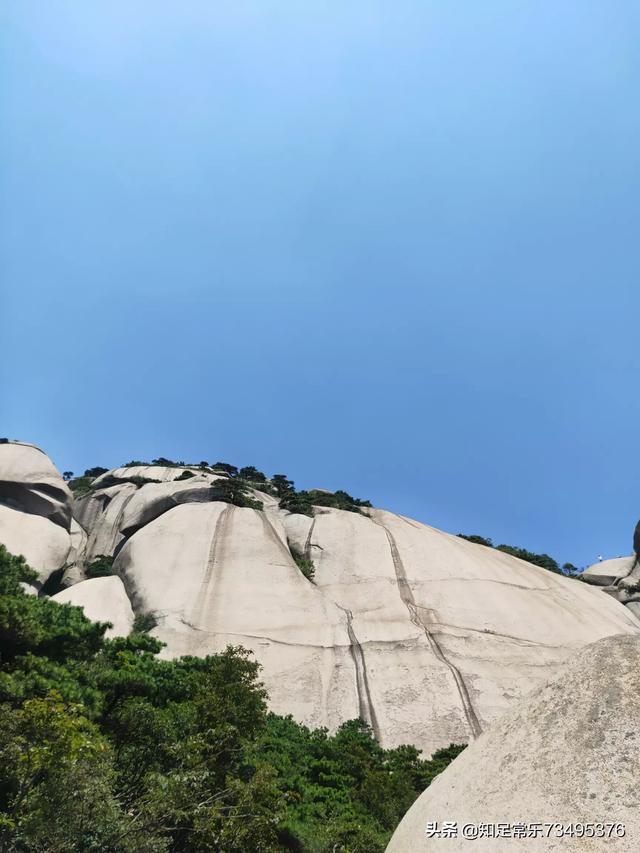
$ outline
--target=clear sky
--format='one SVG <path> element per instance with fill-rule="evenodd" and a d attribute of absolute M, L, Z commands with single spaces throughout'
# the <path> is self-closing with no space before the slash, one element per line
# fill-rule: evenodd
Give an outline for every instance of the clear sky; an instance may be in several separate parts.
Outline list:
<path fill-rule="evenodd" d="M 598 557 L 627 554 L 640 508 L 638 496 L 640 326 L 640 6 L 621 0 L 438 0 L 295 0 L 171 0 L 5 0 L 0 7 L 0 340 L 0 434 L 39 443 L 62 470 L 118 464 L 132 458 L 219 459 L 289 474 L 300 487 L 338 488 L 453 532 L 478 533 L 586 566 Z"/>

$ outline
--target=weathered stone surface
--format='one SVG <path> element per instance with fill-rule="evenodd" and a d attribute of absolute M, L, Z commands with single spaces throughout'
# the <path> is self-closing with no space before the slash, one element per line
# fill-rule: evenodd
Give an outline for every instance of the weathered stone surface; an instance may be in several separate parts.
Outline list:
<path fill-rule="evenodd" d="M 449 766 L 419 798 L 401 822 L 387 849 L 387 853 L 455 853 L 466 850 L 482 853 L 512 853 L 517 849 L 546 852 L 563 851 L 636 853 L 640 844 L 640 798 L 636 757 L 640 726 L 640 637 L 630 635 L 606 638 L 581 650 L 551 680 L 511 708 Z M 512 838 L 426 838 L 425 831 L 428 823 L 455 822 L 461 831 L 464 824 L 533 823 L 624 823 L 627 832 L 624 838 L 533 837 L 516 840 Z"/>
<path fill-rule="evenodd" d="M 72 495 L 62 477 L 46 454 L 34 445 L 18 442 L 0 443 L 0 502 L 18 510 L 43 517 L 69 530 L 72 510 Z"/>
<path fill-rule="evenodd" d="M 140 478 L 164 482 L 173 482 L 186 471 L 188 471 L 201 478 L 213 481 L 219 477 L 195 466 L 170 467 L 147 465 L 124 467 L 114 468 L 93 481 L 94 488 L 99 488 L 102 483 L 110 483 L 114 479 L 120 479 L 125 481 L 131 478 Z"/>
<path fill-rule="evenodd" d="M 85 614 L 91 621 L 112 623 L 112 627 L 106 631 L 105 636 L 110 637 L 126 636 L 130 633 L 134 619 L 134 614 L 123 584 L 120 578 L 115 576 L 110 576 L 85 580 L 53 596 L 52 600 L 62 603 L 67 603 L 82 607 Z"/>
<path fill-rule="evenodd" d="M 77 501 L 73 512 L 81 526 L 87 531 L 88 537 L 83 558 L 87 564 L 100 555 L 112 556 L 124 539 L 120 529 L 126 508 L 137 492 L 137 486 L 124 481 L 122 484 L 94 491 Z"/>
<path fill-rule="evenodd" d="M 173 507 L 137 531 L 121 549 L 114 566 L 124 579 L 136 611 L 153 610 L 160 618 L 154 633 L 167 644 L 167 655 L 205 654 L 235 642 L 252 649 L 264 667 L 263 675 L 274 710 L 291 713 L 306 724 L 333 726 L 357 714 L 368 720 L 385 746 L 413 742 L 429 753 L 450 742 L 468 742 L 526 691 L 546 680 L 573 651 L 605 635 L 640 631 L 636 617 L 594 588 L 553 574 L 498 551 L 482 547 L 388 512 L 372 510 L 369 516 L 325 508 L 317 509 L 315 518 L 276 512 L 271 506 L 265 514 L 217 503 Z M 315 562 L 315 584 L 310 584 L 296 567 L 287 544 Z"/>
<path fill-rule="evenodd" d="M 42 585 L 52 573 L 64 566 L 67 560 L 71 544 L 70 536 L 64 528 L 38 515 L 31 514 L 0 504 L 0 541 L 11 553 L 23 555 L 29 564 L 38 574 L 38 586 Z"/>
<path fill-rule="evenodd" d="M 120 525 L 121 531 L 126 537 L 173 507 L 185 503 L 210 502 L 212 493 L 211 478 L 194 477 L 184 481 L 146 484 L 137 490 L 131 500 L 127 502 Z"/>
<path fill-rule="evenodd" d="M 76 517 L 83 527 L 91 532 L 85 550 L 85 564 L 101 555 L 114 556 L 126 539 L 139 529 L 171 508 L 184 503 L 208 502 L 212 500 L 214 482 L 223 478 L 196 468 L 191 469 L 154 466 L 140 466 L 116 469 L 94 480 L 92 492 L 77 501 L 74 511 Z M 262 502 L 266 508 L 277 509 L 277 499 L 261 492 L 248 490 L 250 496 Z M 157 479 L 163 482 L 130 483 L 126 477 L 140 477 L 151 480 Z M 177 479 L 183 470 L 194 470 L 194 476 L 185 480 Z M 99 488 L 101 482 L 112 483 L 114 479 L 122 481 L 104 488 Z"/>
<path fill-rule="evenodd" d="M 136 533 L 121 550 L 114 565 L 123 579 L 137 613 L 151 611 L 160 622 L 153 633 L 167 643 L 166 655 L 205 655 L 233 643 L 253 650 L 265 669 L 262 673 L 270 691 L 271 707 L 281 713 L 289 713 L 314 725 L 337 726 L 341 721 L 358 715 L 344 613 L 303 577 L 286 547 L 283 528 L 276 529 L 264 513 L 219 503 L 187 504 L 169 510 Z"/>
<path fill-rule="evenodd" d="M 38 584 L 42 585 L 52 573 L 60 569 L 73 559 L 72 552 L 73 542 L 79 543 L 79 532 L 74 529 L 74 538 L 70 534 L 72 519 L 72 494 L 49 458 L 39 449 L 33 445 L 19 442 L 0 443 L 0 540 L 11 552 L 23 555 L 39 576 Z"/>

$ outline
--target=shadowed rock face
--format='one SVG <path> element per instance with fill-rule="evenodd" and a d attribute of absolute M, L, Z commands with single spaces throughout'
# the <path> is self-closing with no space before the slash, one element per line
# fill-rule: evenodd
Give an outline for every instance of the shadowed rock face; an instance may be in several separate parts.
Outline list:
<path fill-rule="evenodd" d="M 446 769 L 417 800 L 398 827 L 386 853 L 458 853 L 465 850 L 487 853 L 511 853 L 519 849 L 552 853 L 556 851 L 580 851 L 586 853 L 605 850 L 636 853 L 640 828 L 640 798 L 635 745 L 640 731 L 640 639 L 637 635 L 605 638 L 579 651 L 552 680 L 515 705 Z M 426 838 L 425 829 L 429 823 L 456 822 L 460 829 L 467 823 L 625 823 L 625 838 L 530 837 L 517 841 L 512 838 Z"/>
<path fill-rule="evenodd" d="M 195 477 L 178 481 L 182 468 L 142 467 L 116 469 L 95 482 L 91 494 L 75 503 L 74 563 L 63 576 L 71 594 L 89 597 L 92 618 L 112 619 L 106 604 L 101 616 L 100 600 L 82 579 L 82 566 L 101 554 L 115 556 L 114 566 L 136 613 L 154 612 L 158 624 L 152 632 L 166 644 L 165 656 L 210 654 L 232 643 L 251 649 L 261 665 L 272 708 L 313 726 L 337 727 L 341 722 L 361 715 L 386 747 L 411 742 L 429 753 L 451 742 L 468 742 L 528 691 L 546 681 L 568 657 L 588 643 L 613 634 L 640 632 L 640 624 L 629 611 L 595 588 L 555 575 L 504 553 L 479 546 L 393 513 L 370 508 L 359 513 L 316 507 L 314 518 L 280 511 L 276 499 L 257 491 L 253 496 L 264 503 L 264 512 L 210 500 L 213 474 L 194 469 Z M 293 553 L 314 561 L 314 584 L 298 568 Z"/>

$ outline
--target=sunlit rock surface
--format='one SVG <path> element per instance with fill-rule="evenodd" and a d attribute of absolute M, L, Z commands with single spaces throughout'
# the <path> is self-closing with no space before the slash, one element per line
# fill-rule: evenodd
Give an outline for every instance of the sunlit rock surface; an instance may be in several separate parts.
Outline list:
<path fill-rule="evenodd" d="M 69 529 L 11 507 L 0 507 L 0 526 L 10 550 L 29 554 L 15 544 L 45 540 L 27 535 L 23 525 L 47 523 L 65 535 L 57 551 L 48 543 L 45 556 L 34 554 L 34 566 L 48 556 L 47 570 L 65 568 L 60 584 L 69 590 L 91 590 L 83 570 L 99 555 L 111 556 L 135 613 L 152 613 L 158 622 L 152 633 L 165 643 L 164 656 L 206 655 L 232 644 L 251 649 L 260 663 L 272 708 L 310 725 L 334 728 L 357 715 L 367 721 L 385 747 L 412 742 L 428 753 L 451 742 L 469 742 L 528 691 L 545 682 L 572 653 L 599 638 L 621 633 L 638 634 L 640 624 L 631 611 L 595 587 L 556 575 L 494 549 L 483 547 L 387 511 L 366 509 L 359 513 L 316 507 L 314 518 L 280 511 L 277 498 L 258 491 L 249 493 L 265 507 L 260 511 L 211 500 L 218 474 L 196 467 L 135 466 L 116 469 L 95 480 L 89 494 L 75 502 Z M 99 596 L 93 596 L 94 618 L 113 621 L 106 604 L 101 612 Z M 295 561 L 313 560 L 314 581 L 307 580 Z M 195 476 L 179 480 L 187 469 Z"/>
<path fill-rule="evenodd" d="M 110 637 L 127 636 L 131 631 L 135 617 L 128 597 L 121 579 L 116 576 L 110 576 L 85 580 L 52 596 L 52 600 L 62 603 L 68 603 L 82 608 L 86 616 L 93 621 L 106 622 L 112 623 L 112 627 L 106 630 L 105 636 Z"/>
<path fill-rule="evenodd" d="M 73 497 L 62 477 L 46 454 L 33 445 L 19 442 L 0 443 L 0 542 L 14 553 L 23 555 L 38 574 L 38 584 L 42 585 L 53 573 L 74 560 L 73 543 L 71 533 Z"/>
<path fill-rule="evenodd" d="M 387 853 L 457 853 L 468 850 L 483 853 L 511 853 L 519 849 L 541 853 L 567 851 L 635 853 L 639 848 L 640 820 L 636 743 L 640 735 L 640 640 L 636 634 L 604 639 L 577 652 L 555 678 L 512 707 L 446 769 L 418 799 L 400 823 L 387 849 Z M 610 837 L 587 837 L 569 833 L 557 838 L 556 832 L 525 837 L 479 837 L 473 841 L 462 838 L 463 826 L 523 824 L 623 824 L 624 838 L 609 830 Z M 457 837 L 427 837 L 435 825 L 441 828 L 446 821 L 457 825 Z"/>

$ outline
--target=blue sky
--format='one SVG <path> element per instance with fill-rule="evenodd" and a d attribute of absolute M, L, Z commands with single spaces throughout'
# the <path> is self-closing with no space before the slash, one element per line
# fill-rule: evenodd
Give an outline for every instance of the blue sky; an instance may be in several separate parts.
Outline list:
<path fill-rule="evenodd" d="M 381 2 L 210 2 L 6 0 L 0 9 L 0 334 L 2 340 L 0 434 L 37 442 L 65 469 L 116 465 L 133 457 L 222 460 L 288 473 L 302 487 L 339 488 L 445 529 L 478 533 L 582 564 L 627 552 L 640 508 L 636 487 L 640 408 L 638 390 L 639 351 L 640 9 L 622 0 Z"/>

